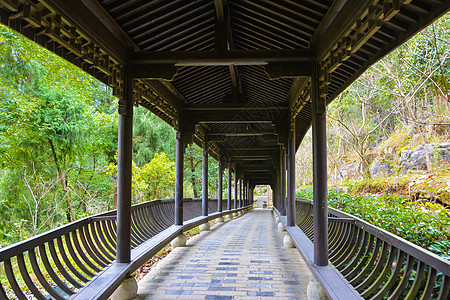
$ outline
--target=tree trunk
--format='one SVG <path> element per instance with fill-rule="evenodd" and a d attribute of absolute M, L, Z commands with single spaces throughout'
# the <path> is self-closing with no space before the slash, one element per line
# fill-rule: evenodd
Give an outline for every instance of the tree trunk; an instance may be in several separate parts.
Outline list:
<path fill-rule="evenodd" d="M 198 191 L 196 183 L 195 173 L 195 169 L 194 160 L 192 155 L 189 156 L 189 157 L 191 173 L 191 180 L 194 196 L 194 198 L 198 198 Z"/>
<path fill-rule="evenodd" d="M 58 178 L 61 182 L 66 200 L 70 214 L 66 214 L 68 222 L 76 221 L 76 217 L 72 203 L 69 196 L 68 195 L 68 190 L 67 183 L 59 165 L 59 164 L 55 150 L 52 140 L 48 138 L 51 148 L 58 174 Z"/>

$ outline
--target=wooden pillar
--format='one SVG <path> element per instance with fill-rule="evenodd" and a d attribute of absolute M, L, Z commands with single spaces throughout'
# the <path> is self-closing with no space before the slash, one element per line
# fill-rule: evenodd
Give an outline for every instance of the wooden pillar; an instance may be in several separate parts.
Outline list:
<path fill-rule="evenodd" d="M 207 217 L 208 213 L 208 143 L 206 142 L 204 146 L 202 160 L 202 215 Z"/>
<path fill-rule="evenodd" d="M 182 133 L 181 128 L 178 128 L 176 135 L 176 155 L 175 178 L 175 225 L 183 225 L 183 181 L 184 173 L 183 175 L 184 165 L 184 153 L 185 149 L 184 138 Z"/>
<path fill-rule="evenodd" d="M 279 211 L 280 210 L 279 197 L 279 186 L 277 182 L 275 181 L 276 182 L 272 185 L 273 203 L 274 207 Z"/>
<path fill-rule="evenodd" d="M 320 97 L 319 88 L 319 77 L 318 66 L 314 62 L 313 69 L 311 98 L 312 104 L 312 119 L 313 159 L 313 170 L 314 210 L 314 263 L 319 266 L 324 266 L 328 264 L 328 222 L 327 199 L 327 169 L 326 134 L 326 106 L 325 99 Z"/>
<path fill-rule="evenodd" d="M 125 81 L 125 90 L 124 99 L 119 102 L 119 119 L 118 142 L 118 166 L 117 189 L 117 232 L 116 261 L 119 263 L 128 263 L 131 259 L 131 205 L 132 195 L 131 191 L 132 183 L 132 140 L 133 118 L 133 80 L 128 71 Z"/>
<path fill-rule="evenodd" d="M 287 177 L 288 181 L 287 202 L 287 209 L 286 213 L 287 217 L 287 226 L 295 226 L 295 167 L 295 126 L 292 126 L 288 136 L 288 153 L 287 157 L 288 167 Z"/>
<path fill-rule="evenodd" d="M 227 206 L 227 210 L 231 210 L 232 191 L 232 172 L 231 163 L 229 163 L 228 170 L 228 193 Z"/>
<path fill-rule="evenodd" d="M 281 214 L 282 216 L 286 216 L 286 208 L 287 204 L 286 197 L 286 153 L 284 149 L 281 149 L 281 166 L 280 168 L 281 174 L 280 178 L 281 182 L 280 187 L 281 191 L 280 192 L 280 196 L 282 204 Z"/>
<path fill-rule="evenodd" d="M 236 209 L 237 207 L 238 191 L 238 179 L 237 170 L 235 171 L 234 190 L 234 207 L 232 208 Z"/>
<path fill-rule="evenodd" d="M 242 206 L 243 196 L 243 181 L 241 178 L 239 181 L 239 208 L 243 207 Z"/>
<path fill-rule="evenodd" d="M 218 207 L 217 211 L 220 212 L 222 212 L 222 196 L 223 192 L 222 188 L 223 178 L 223 174 L 222 163 L 220 159 L 219 158 L 218 165 L 218 204 L 217 202 Z"/>
<path fill-rule="evenodd" d="M 249 181 L 246 181 L 246 206 L 250 205 L 250 185 Z"/>

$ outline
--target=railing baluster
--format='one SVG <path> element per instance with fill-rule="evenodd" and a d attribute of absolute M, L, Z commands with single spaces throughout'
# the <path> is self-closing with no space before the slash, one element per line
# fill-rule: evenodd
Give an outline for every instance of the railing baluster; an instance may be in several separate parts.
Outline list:
<path fill-rule="evenodd" d="M 65 237 L 66 244 L 67 246 L 72 259 L 76 262 L 77 266 L 90 277 L 92 277 L 96 275 L 88 269 L 83 262 L 79 259 L 77 254 L 76 254 L 72 244 L 72 240 L 71 236 L 76 236 L 76 233 L 72 232 L 72 234 L 66 234 Z M 85 261 L 88 266 L 92 268 L 95 272 L 99 272 L 95 269 L 99 269 L 89 261 L 85 255 L 84 252 L 82 252 L 78 242 L 74 242 L 76 248 L 81 258 Z M 94 268 L 91 267 L 93 266 Z"/>
<path fill-rule="evenodd" d="M 24 295 L 19 286 L 16 279 L 13 271 L 12 264 L 10 259 L 8 259 L 4 261 L 5 272 L 9 283 L 11 287 L 15 293 L 19 300 L 27 300 L 26 296 Z"/>
<path fill-rule="evenodd" d="M 354 229 L 354 233 L 353 237 L 350 241 L 344 252 L 332 262 L 335 267 L 340 270 L 345 265 L 349 263 L 355 256 L 355 254 L 361 245 L 361 243 L 363 236 L 363 230 L 353 225 Z"/>
<path fill-rule="evenodd" d="M 107 232 L 107 236 L 108 240 L 114 249 L 116 249 L 116 232 L 113 224 L 116 223 L 110 220 L 107 220 L 105 223 L 105 227 L 108 229 L 104 231 Z"/>
<path fill-rule="evenodd" d="M 425 267 L 424 263 L 419 260 L 418 263 L 415 278 L 413 284 L 405 298 L 405 300 L 410 300 L 415 299 L 415 297 L 419 290 L 423 279 L 425 268 Z"/>
<path fill-rule="evenodd" d="M 20 272 L 25 283 L 32 293 L 35 298 L 42 300 L 47 300 L 47 298 L 43 295 L 41 293 L 33 282 L 26 267 L 25 261 L 24 258 L 23 253 L 20 253 L 17 257 L 17 262 Z"/>
<path fill-rule="evenodd" d="M 86 242 L 83 237 L 83 234 L 80 227 L 80 229 L 76 230 L 77 231 L 72 232 L 71 236 L 79 256 L 85 261 L 88 266 L 94 270 L 94 272 L 98 272 L 102 269 L 96 265 L 92 262 L 94 261 L 98 263 L 92 256 L 94 256 L 90 253 L 90 249 L 85 246 Z M 87 252 L 92 259 L 92 260 L 86 255 L 85 251 Z M 81 248 L 80 239 L 82 243 L 84 248 L 84 249 Z"/>
<path fill-rule="evenodd" d="M 383 298 L 391 289 L 394 285 L 397 280 L 398 280 L 401 269 L 402 270 L 405 257 L 406 257 L 405 253 L 403 251 L 399 250 L 395 267 L 387 282 L 385 284 L 380 291 L 371 298 L 372 300 L 379 299 L 383 299 Z"/>
<path fill-rule="evenodd" d="M 334 223 L 329 223 L 328 228 L 329 226 L 329 234 L 328 238 L 329 246 L 329 253 L 332 253 L 337 246 L 341 240 L 339 238 L 342 233 L 344 229 L 343 228 L 344 224 L 340 224 L 333 222 Z"/>
<path fill-rule="evenodd" d="M 137 223 L 137 213 L 136 211 L 132 211 L 131 214 L 131 228 L 132 238 L 135 242 L 137 246 L 138 245 L 142 243 L 146 240 L 146 238 L 142 231 L 139 227 Z"/>
<path fill-rule="evenodd" d="M 437 299 L 441 300 L 445 300 L 449 296 L 450 284 L 450 277 L 443 275 L 442 278 L 441 285 L 438 297 Z"/>
<path fill-rule="evenodd" d="M 108 242 L 105 238 L 106 234 L 107 233 L 102 230 L 101 224 L 105 224 L 103 223 L 105 222 L 101 221 L 99 222 L 95 222 L 95 225 L 93 224 L 95 227 L 96 233 L 94 236 L 96 240 L 100 239 L 101 240 L 96 242 L 100 245 L 101 243 L 104 251 L 104 253 L 108 258 L 111 261 L 115 259 L 115 251 Z M 91 229 L 94 230 L 94 228 Z"/>
<path fill-rule="evenodd" d="M 65 249 L 63 245 L 62 237 L 58 237 L 57 240 L 58 248 L 61 255 L 66 265 L 76 277 L 85 283 L 89 281 L 89 279 L 84 276 L 74 267 L 72 263 L 69 259 L 65 251 Z M 78 258 L 74 259 L 72 253 L 68 245 L 67 247 L 73 259 L 71 260 L 73 261 L 78 265 L 82 265 Z M 94 274 L 90 275 L 90 274 L 85 272 L 87 275 L 92 277 L 93 275 Z M 86 270 L 81 269 L 84 271 Z"/>
<path fill-rule="evenodd" d="M 362 259 L 359 263 L 357 267 L 354 268 L 352 272 L 349 273 L 345 278 L 353 285 L 357 284 L 364 279 L 364 278 L 369 272 L 372 267 L 373 266 L 378 254 L 381 242 L 378 238 L 371 239 L 372 243 L 369 244 L 365 253 Z M 375 239 L 375 243 L 373 243 L 373 239 L 374 240 Z M 359 270 L 361 272 L 358 274 Z"/>
<path fill-rule="evenodd" d="M 397 286 L 393 293 L 388 299 L 391 300 L 399 299 L 399 298 L 403 293 L 409 281 L 411 275 L 414 268 L 414 263 L 415 259 L 409 255 L 408 254 L 404 273 L 400 282 Z"/>
<path fill-rule="evenodd" d="M 87 241 L 89 246 L 93 251 L 96 256 L 104 263 L 105 263 L 105 266 L 109 264 L 113 259 L 108 258 L 108 256 L 107 252 L 103 249 L 101 244 L 96 236 L 95 227 L 94 229 L 93 223 L 92 223 L 81 228 L 84 234 L 84 236 Z"/>
<path fill-rule="evenodd" d="M 100 266 L 100 270 L 106 266 L 109 262 L 104 258 L 100 255 L 95 247 L 92 243 L 92 241 L 87 231 L 87 226 L 82 226 L 78 231 L 79 237 L 82 243 L 84 248 L 95 263 L 96 263 Z"/>
<path fill-rule="evenodd" d="M 386 275 L 390 272 L 392 268 L 392 264 L 396 256 L 397 249 L 390 247 L 390 249 L 385 249 L 384 253 L 390 252 L 387 261 L 382 261 L 380 257 L 379 262 L 376 267 L 373 271 L 371 275 L 367 278 L 367 282 L 366 286 L 370 285 L 365 291 L 361 293 L 362 298 L 367 298 L 376 292 L 376 291 L 382 284 L 386 280 Z M 384 266 L 383 270 L 380 273 L 380 269 Z"/>
<path fill-rule="evenodd" d="M 389 246 L 387 242 L 383 242 L 380 255 L 377 255 L 376 259 L 376 263 L 374 267 L 372 269 L 368 276 L 366 276 L 362 282 L 357 286 L 354 288 L 356 289 L 360 292 L 361 292 L 375 280 L 377 276 L 379 276 L 381 268 L 382 268 L 385 263 L 387 255 L 389 251 Z M 394 256 L 392 256 L 391 255 L 392 261 Z"/>
<path fill-rule="evenodd" d="M 45 244 L 43 244 L 39 246 L 39 253 L 47 273 L 50 277 L 56 284 L 59 288 L 60 288 L 66 293 L 70 295 L 74 294 L 74 291 L 67 287 L 67 285 L 61 281 L 54 271 L 53 267 L 51 265 L 47 255 L 46 250 Z"/>
<path fill-rule="evenodd" d="M 52 296 L 58 300 L 64 300 L 64 298 L 60 295 L 52 288 L 43 274 L 40 269 L 36 258 L 36 254 L 35 249 L 32 249 L 28 251 L 28 253 L 33 271 L 43 288 Z"/>
<path fill-rule="evenodd" d="M 421 297 L 420 296 L 420 300 L 425 300 L 430 299 L 433 291 L 436 280 L 437 274 L 437 270 L 433 268 L 430 267 L 428 276 L 424 291 Z"/>
<path fill-rule="evenodd" d="M 57 255 L 54 243 L 54 241 L 53 240 L 48 243 L 50 252 L 53 260 L 57 267 L 59 271 L 64 277 L 68 281 L 76 288 L 80 288 L 81 286 L 73 277 L 69 275 L 65 268 L 62 264 L 58 256 Z"/>
<path fill-rule="evenodd" d="M 342 265 L 343 269 L 342 268 L 341 273 L 348 279 L 347 275 L 348 275 L 361 260 L 369 245 L 373 244 L 373 241 L 374 237 L 370 234 L 367 232 L 365 230 L 363 234 L 364 236 L 362 243 L 361 243 L 357 253 L 356 256 L 352 257 L 349 256 L 350 259 L 347 266 Z"/>
<path fill-rule="evenodd" d="M 1 282 L 0 283 L 0 298 L 3 299 L 7 300 L 9 299 L 6 294 L 5 289 L 4 291 L 3 286 Z"/>
<path fill-rule="evenodd" d="M 348 249 L 349 245 L 349 239 L 350 241 L 353 237 L 354 232 L 352 224 L 348 223 L 343 223 L 342 226 L 343 226 L 343 230 L 341 233 L 342 235 L 339 242 L 336 245 L 332 252 L 331 250 L 329 256 L 332 263 L 336 259 L 334 258 L 338 256 L 347 249 Z"/>

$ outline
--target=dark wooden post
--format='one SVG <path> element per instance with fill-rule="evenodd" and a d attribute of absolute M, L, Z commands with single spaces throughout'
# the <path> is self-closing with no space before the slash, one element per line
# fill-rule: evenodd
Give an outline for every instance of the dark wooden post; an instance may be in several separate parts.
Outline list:
<path fill-rule="evenodd" d="M 218 207 L 217 211 L 220 212 L 222 212 L 222 195 L 223 193 L 222 188 L 223 174 L 222 163 L 220 159 L 219 158 L 218 165 L 218 205 L 217 203 Z"/>
<path fill-rule="evenodd" d="M 273 201 L 273 205 L 278 211 L 279 209 L 278 197 L 278 193 L 277 184 L 276 183 L 272 185 L 271 185 Z"/>
<path fill-rule="evenodd" d="M 239 208 L 243 207 L 242 206 L 243 196 L 243 180 L 241 179 L 239 179 Z"/>
<path fill-rule="evenodd" d="M 237 207 L 238 191 L 238 179 L 237 170 L 235 170 L 234 191 L 234 209 L 238 208 Z"/>
<path fill-rule="evenodd" d="M 242 207 L 245 207 L 246 205 L 247 197 L 246 184 L 247 186 L 246 181 L 244 178 L 242 182 L 243 188 L 243 194 Z"/>
<path fill-rule="evenodd" d="M 287 213 L 286 211 L 287 219 L 287 226 L 295 226 L 295 167 L 295 126 L 293 126 L 289 132 L 288 139 L 288 153 L 287 157 L 288 167 L 288 172 L 287 177 L 288 181 L 287 204 Z"/>
<path fill-rule="evenodd" d="M 209 143 L 205 142 L 203 151 L 202 164 L 202 215 L 207 217 L 208 213 L 208 144 Z"/>
<path fill-rule="evenodd" d="M 227 206 L 227 210 L 231 210 L 232 191 L 232 172 L 231 163 L 229 163 L 228 168 L 228 193 Z"/>
<path fill-rule="evenodd" d="M 286 216 L 286 208 L 287 204 L 286 197 L 286 153 L 284 149 L 281 149 L 281 165 L 280 169 L 281 171 L 281 176 L 280 181 L 281 179 L 280 189 L 281 187 L 280 195 L 282 206 L 281 214 L 282 216 Z"/>
<path fill-rule="evenodd" d="M 124 99 L 119 102 L 119 120 L 118 143 L 118 165 L 117 194 L 118 198 L 117 202 L 117 254 L 116 261 L 119 263 L 128 263 L 131 259 L 131 205 L 132 195 L 131 191 L 132 179 L 132 139 L 133 117 L 133 79 L 127 71 L 127 75 L 125 81 L 125 90 Z"/>
<path fill-rule="evenodd" d="M 175 225 L 183 225 L 183 184 L 184 156 L 185 146 L 184 137 L 181 128 L 178 128 L 176 135 L 176 158 L 175 181 Z"/>
<path fill-rule="evenodd" d="M 249 181 L 246 181 L 246 202 L 245 206 L 248 206 L 250 202 L 250 186 Z"/>
<path fill-rule="evenodd" d="M 313 158 L 313 170 L 314 210 L 314 263 L 319 266 L 324 266 L 328 264 L 328 222 L 327 199 L 327 163 L 326 140 L 326 106 L 325 99 L 320 97 L 319 88 L 319 82 L 318 65 L 313 63 L 311 100 L 312 102 L 312 120 Z"/>

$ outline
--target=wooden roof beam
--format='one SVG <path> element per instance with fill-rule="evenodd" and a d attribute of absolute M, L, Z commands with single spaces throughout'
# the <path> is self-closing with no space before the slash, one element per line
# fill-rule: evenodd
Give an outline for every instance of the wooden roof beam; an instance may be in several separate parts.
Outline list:
<path fill-rule="evenodd" d="M 58 0 L 54 0 L 50 1 L 42 0 L 41 3 L 52 12 L 59 15 L 82 32 L 88 39 L 95 42 L 114 59 L 122 64 L 126 64 L 127 54 L 129 48 L 137 49 L 129 37 L 105 11 L 97 1 L 91 0 L 76 1 Z"/>
<path fill-rule="evenodd" d="M 282 105 L 270 105 L 272 106 L 264 105 L 247 104 L 229 103 L 205 104 L 193 104 L 185 103 L 182 110 L 187 111 L 200 112 L 207 113 L 211 111 L 217 112 L 218 111 L 245 111 L 243 112 L 252 111 L 283 111 L 287 110 L 287 107 Z"/>
<path fill-rule="evenodd" d="M 357 20 L 359 20 L 367 14 L 369 7 L 377 1 L 375 0 L 338 0 L 333 2 L 333 3 L 314 34 L 311 40 L 311 48 L 315 50 L 317 60 L 324 59 L 340 38 L 347 35 L 351 31 Z"/>
<path fill-rule="evenodd" d="M 147 65 L 149 66 L 163 64 L 178 66 L 201 66 L 246 65 L 267 65 L 270 63 L 309 63 L 313 61 L 313 52 L 309 49 L 282 49 L 280 50 L 238 50 L 216 51 L 136 51 L 130 54 L 129 59 L 129 64 L 134 65 L 143 66 Z"/>

